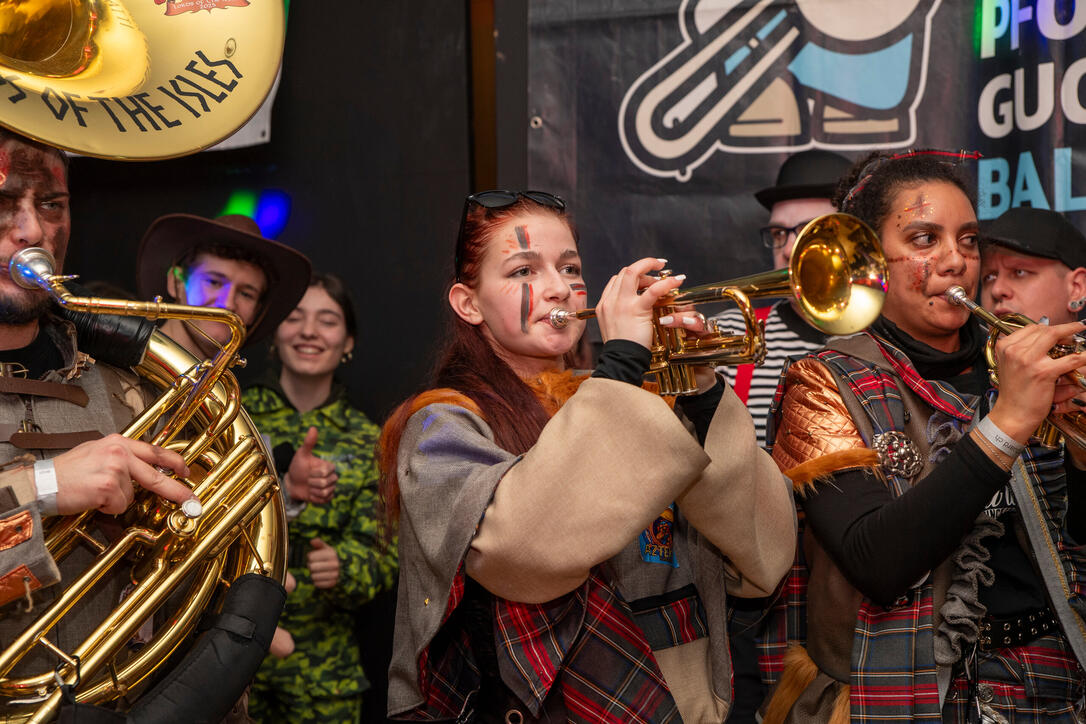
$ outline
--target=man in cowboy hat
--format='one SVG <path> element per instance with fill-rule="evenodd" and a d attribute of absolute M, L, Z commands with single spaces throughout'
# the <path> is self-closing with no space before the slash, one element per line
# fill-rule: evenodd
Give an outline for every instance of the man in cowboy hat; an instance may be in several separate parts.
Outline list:
<path fill-rule="evenodd" d="M 244 215 L 225 215 L 212 220 L 188 214 L 172 214 L 155 219 L 140 242 L 137 259 L 137 280 L 140 297 L 147 298 L 162 295 L 183 304 L 223 308 L 235 312 L 247 326 L 246 345 L 259 341 L 271 335 L 305 293 L 311 271 L 310 262 L 304 255 L 288 246 L 263 237 L 255 221 Z M 168 320 L 161 330 L 200 359 L 212 357 L 229 338 L 228 328 L 217 322 L 197 322 L 191 326 L 178 320 Z M 274 287 L 275 295 L 268 293 Z"/>
<path fill-rule="evenodd" d="M 308 287 L 312 267 L 307 257 L 288 246 L 263 237 L 255 221 L 244 215 L 224 215 L 212 220 L 188 214 L 170 214 L 154 220 L 141 240 L 137 257 L 137 285 L 141 297 L 148 298 L 164 295 L 178 303 L 223 308 L 235 312 L 247 326 L 246 345 L 271 336 L 283 319 L 295 308 Z M 333 463 L 315 457 L 311 452 L 317 440 L 317 432 L 311 429 L 304 445 L 297 450 L 276 450 L 277 467 L 284 472 L 284 483 L 291 500 L 322 504 L 331 498 L 336 480 Z M 222 323 L 167 320 L 160 329 L 199 359 L 211 358 L 229 338 L 229 330 Z"/>
<path fill-rule="evenodd" d="M 825 150 L 808 150 L 791 155 L 780 167 L 775 185 L 756 192 L 755 197 L 770 213 L 767 226 L 760 229 L 761 241 L 772 254 L 774 269 L 787 268 L 799 232 L 814 218 L 836 211 L 831 201 L 839 177 L 848 171 L 852 163 L 842 156 Z M 746 403 L 753 419 L 758 443 L 764 445 L 766 419 L 783 365 L 788 357 L 823 347 L 825 336 L 807 323 L 789 300 L 781 300 L 771 307 L 756 310 L 758 317 L 765 321 L 766 359 L 762 366 L 745 365 L 717 368 Z M 765 697 L 766 689 L 757 663 L 756 640 L 767 602 L 763 599 L 735 599 L 729 620 L 734 674 L 735 696 L 729 722 L 753 721 L 757 709 Z M 721 333 L 732 335 L 745 334 L 745 327 L 740 310 L 731 309 L 714 318 Z"/>

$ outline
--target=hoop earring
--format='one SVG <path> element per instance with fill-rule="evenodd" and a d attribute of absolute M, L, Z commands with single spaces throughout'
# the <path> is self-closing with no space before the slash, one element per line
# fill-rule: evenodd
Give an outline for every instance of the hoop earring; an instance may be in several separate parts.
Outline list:
<path fill-rule="evenodd" d="M 1080 299 L 1073 300 L 1068 303 L 1068 309 L 1073 312 L 1078 312 L 1083 309 L 1086 305 L 1086 298 L 1078 298 Z"/>
<path fill-rule="evenodd" d="M 348 351 L 342 356 L 340 360 L 341 364 L 346 364 L 350 362 L 353 358 L 353 351 Z"/>

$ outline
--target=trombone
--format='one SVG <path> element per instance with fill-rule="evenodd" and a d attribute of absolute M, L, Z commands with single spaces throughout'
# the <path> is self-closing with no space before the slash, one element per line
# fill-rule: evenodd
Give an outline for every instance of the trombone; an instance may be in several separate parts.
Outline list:
<path fill-rule="evenodd" d="M 995 345 L 1001 335 L 1010 334 L 1024 326 L 1036 324 L 1032 319 L 1017 312 L 997 317 L 970 299 L 962 287 L 956 285 L 947 289 L 944 295 L 951 303 L 965 308 L 989 326 L 989 335 L 985 347 L 984 356 L 989 369 L 989 378 L 993 386 L 999 387 L 997 358 L 995 352 Z M 1086 415 L 1080 412 L 1051 414 L 1040 426 L 1035 434 L 1043 446 L 1054 447 L 1059 445 L 1061 436 L 1068 441 L 1086 449 Z M 1055 358 L 1086 351 L 1086 341 L 1075 335 L 1073 344 L 1058 343 L 1049 352 L 1050 357 Z M 1081 388 L 1086 390 L 1086 377 L 1077 371 L 1067 375 Z"/>
<path fill-rule="evenodd" d="M 808 323 L 829 335 L 847 335 L 863 330 L 879 316 L 887 288 L 888 273 L 885 258 L 875 231 L 858 218 L 844 213 L 833 213 L 813 219 L 797 236 L 789 267 L 682 290 L 675 290 L 660 299 L 653 308 L 654 327 L 649 374 L 655 375 L 661 395 L 686 395 L 698 391 L 690 366 L 708 365 L 761 364 L 766 356 L 764 322 L 756 318 L 750 299 L 770 297 L 791 297 Z M 723 301 L 736 302 L 747 326 L 744 335 L 724 335 L 719 332 L 707 337 L 687 338 L 683 331 L 661 325 L 658 318 L 676 313 L 679 307 Z M 556 307 L 550 311 L 549 322 L 556 328 L 562 328 L 574 319 L 585 319 L 595 316 L 594 308 L 574 312 Z"/>

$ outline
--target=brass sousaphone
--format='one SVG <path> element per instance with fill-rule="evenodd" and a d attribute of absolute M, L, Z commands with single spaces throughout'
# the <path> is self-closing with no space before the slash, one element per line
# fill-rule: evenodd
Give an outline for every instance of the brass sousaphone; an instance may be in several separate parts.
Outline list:
<path fill-rule="evenodd" d="M 83 703 L 120 702 L 122 710 L 133 704 L 173 653 L 187 646 L 201 621 L 217 611 L 232 584 L 247 572 L 280 583 L 285 573 L 285 518 L 274 469 L 262 439 L 240 406 L 238 385 L 228 368 L 235 363 L 245 329 L 237 315 L 223 310 L 86 297 L 68 291 L 46 252 L 34 250 L 12 262 L 22 283 L 46 289 L 64 309 L 99 314 L 220 321 L 231 328 L 232 339 L 213 360 L 199 361 L 156 330 L 136 371 L 163 390 L 158 400 L 134 419 L 123 434 L 155 441 L 181 452 L 194 472 L 188 483 L 203 501 L 203 514 L 190 519 L 172 504 L 140 491 L 107 547 L 92 533 L 91 514 L 50 519 L 46 526 L 47 545 L 65 573 L 57 596 L 15 640 L 0 640 L 0 721 L 51 721 L 64 695 Z M 279 71 L 285 26 L 285 4 L 279 0 L 11 0 L 0 5 L 0 125 L 47 144 L 79 154 L 122 160 L 164 159 L 189 154 L 222 141 L 250 119 L 264 101 Z M 127 575 L 132 585 L 124 599 L 77 646 L 65 649 L 54 644 L 53 628 L 111 575 Z M 95 562 L 81 574 L 66 573 L 63 561 L 76 549 L 91 550 Z M 133 633 L 153 619 L 156 636 L 133 652 Z M 46 669 L 25 672 L 27 660 L 44 656 L 52 662 Z M 0 618 L 18 615 L 8 605 Z"/>

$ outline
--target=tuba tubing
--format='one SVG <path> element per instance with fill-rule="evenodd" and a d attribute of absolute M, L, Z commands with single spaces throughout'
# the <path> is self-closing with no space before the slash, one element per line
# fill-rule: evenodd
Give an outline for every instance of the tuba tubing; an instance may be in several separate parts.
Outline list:
<path fill-rule="evenodd" d="M 228 367 L 234 363 L 245 331 L 238 316 L 226 310 L 180 305 L 74 296 L 63 284 L 71 278 L 52 274 L 52 257 L 42 249 L 26 249 L 11 259 L 11 276 L 20 283 L 45 289 L 65 308 L 96 314 L 220 321 L 231 328 L 231 339 L 214 359 L 201 362 L 157 330 L 137 371 L 165 391 L 121 433 L 133 439 L 151 435 L 151 442 L 179 451 L 193 472 L 193 480 L 184 480 L 203 501 L 203 513 L 193 520 L 175 505 L 142 490 L 122 518 L 126 530 L 108 547 L 101 546 L 94 563 L 80 575 L 61 581 L 64 591 L 0 655 L 0 703 L 11 721 L 47 722 L 54 717 L 63 697 L 59 683 L 72 686 L 77 703 L 98 704 L 124 697 L 137 700 L 154 672 L 191 636 L 204 612 L 221 604 L 231 581 L 252 572 L 282 584 L 286 565 L 285 513 L 269 451 L 239 402 L 240 390 Z M 131 576 L 135 585 L 120 604 L 71 651 L 59 651 L 45 635 L 110 573 Z M 75 547 L 95 540 L 84 529 L 93 519 L 92 512 L 50 520 L 46 536 L 47 547 L 58 563 Z M 181 602 L 142 650 L 124 661 L 117 658 L 140 626 L 172 597 Z M 62 663 L 55 669 L 16 679 L 9 673 L 30 651 L 39 646 L 50 650 Z M 199 432 L 191 441 L 179 438 L 186 429 Z"/>

